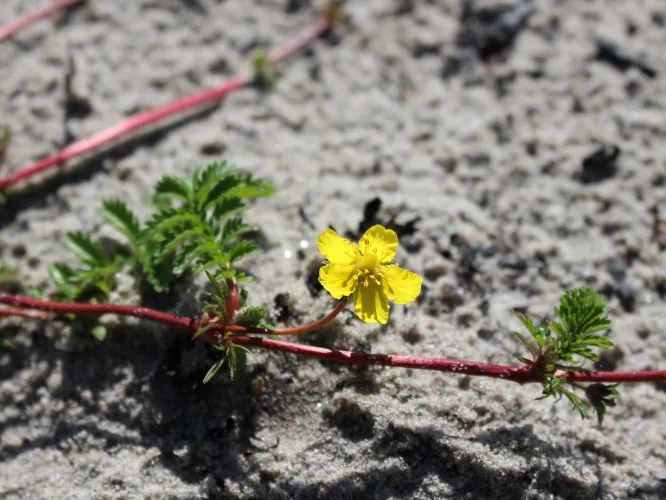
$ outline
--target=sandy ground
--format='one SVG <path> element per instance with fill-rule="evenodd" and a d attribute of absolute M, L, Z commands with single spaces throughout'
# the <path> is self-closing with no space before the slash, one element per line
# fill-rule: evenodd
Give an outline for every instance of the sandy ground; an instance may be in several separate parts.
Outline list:
<path fill-rule="evenodd" d="M 71 165 L 65 176 L 36 184 L 1 208 L 0 260 L 19 268 L 24 283 L 45 284 L 49 263 L 72 258 L 59 244 L 65 231 L 87 230 L 99 238 L 116 237 L 100 216 L 101 199 L 120 196 L 145 219 L 154 183 L 163 175 L 185 175 L 207 162 L 224 158 L 275 183 L 278 195 L 255 204 L 249 213 L 267 252 L 246 262 L 259 279 L 250 287 L 252 303 L 266 305 L 278 324 L 296 324 L 317 318 L 333 306 L 333 299 L 308 285 L 317 262 L 316 235 L 330 224 L 341 232 L 357 230 L 366 203 L 377 196 L 383 201 L 379 219 L 403 223 L 420 216 L 415 234 L 402 236 L 399 262 L 426 277 L 422 300 L 406 308 L 396 306 L 386 327 L 360 324 L 349 310 L 323 331 L 303 340 L 312 345 L 510 363 L 520 348 L 509 332 L 517 327 L 513 307 L 537 316 L 550 315 L 562 290 L 587 285 L 608 295 L 616 348 L 602 360 L 606 370 L 640 370 L 666 367 L 666 257 L 655 223 L 666 218 L 665 107 L 666 33 L 664 0 L 540 2 L 511 47 L 485 61 L 461 41 L 461 9 L 458 1 L 386 1 L 349 2 L 352 23 L 289 62 L 275 91 L 241 90 L 217 107 L 120 148 Z M 397 369 L 359 368 L 257 352 L 244 379 L 232 383 L 225 374 L 204 387 L 200 381 L 215 357 L 208 349 L 164 328 L 129 321 L 113 328 L 104 344 L 62 326 L 10 320 L 2 323 L 0 334 L 16 343 L 17 350 L 0 352 L 0 498 L 471 498 L 666 498 L 666 385 L 623 386 L 621 405 L 611 410 L 603 427 L 579 417 L 566 402 L 535 401 L 540 388 L 458 376 Z M 67 16 L 40 22 L 0 48 L 0 121 L 11 126 L 14 138 L 2 173 L 10 172 L 135 112 L 171 101 L 247 69 L 253 49 L 286 41 L 316 18 L 308 1 L 94 0 Z M 596 42 L 602 37 L 662 72 L 654 79 L 635 68 L 623 70 L 595 58 Z M 621 148 L 614 173 L 581 179 L 582 160 L 605 144 Z M 195 313 L 195 284 L 151 305 L 168 311 Z M 2 22 L 43 4 L 44 0 L 0 1 Z M 70 58 L 75 63 L 71 89 L 90 106 L 67 106 L 65 83 Z M 277 293 L 291 294 L 290 316 L 278 320 Z M 486 248 L 470 263 L 461 237 Z M 626 267 L 625 284 L 608 271 Z M 310 246 L 297 254 L 302 239 Z"/>

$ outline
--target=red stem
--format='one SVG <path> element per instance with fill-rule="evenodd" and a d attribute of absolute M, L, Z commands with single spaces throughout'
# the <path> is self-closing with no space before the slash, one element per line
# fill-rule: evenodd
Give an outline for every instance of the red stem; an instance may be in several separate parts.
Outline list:
<path fill-rule="evenodd" d="M 0 293 L 0 303 L 17 308 L 24 308 L 63 314 L 88 314 L 99 315 L 108 313 L 136 317 L 193 331 L 198 329 L 199 321 L 192 318 L 175 316 L 170 314 L 147 308 L 127 305 L 105 304 L 65 303 L 45 301 L 28 297 Z"/>
<path fill-rule="evenodd" d="M 17 32 L 26 27 L 43 18 L 50 16 L 58 11 L 74 5 L 81 0 L 58 0 L 47 6 L 42 7 L 19 19 L 8 24 L 0 29 L 0 42 L 1 42 L 14 36 Z"/>
<path fill-rule="evenodd" d="M 335 318 L 344 308 L 347 303 L 347 297 L 344 297 L 335 308 L 326 316 L 318 320 L 303 326 L 290 328 L 279 328 L 274 330 L 270 330 L 262 328 L 251 328 L 234 325 L 228 325 L 219 329 L 227 332 L 231 332 L 235 334 L 258 334 L 287 336 L 288 335 L 299 335 L 313 331 L 322 328 Z"/>
<path fill-rule="evenodd" d="M 519 383 L 532 383 L 540 381 L 540 376 L 526 367 L 514 367 L 473 361 L 355 352 L 335 350 L 263 338 L 236 335 L 231 337 L 236 344 L 344 363 L 385 366 L 429 370 L 476 376 L 483 376 L 503 379 Z M 29 308 L 57 313 L 96 314 L 112 313 L 138 317 L 181 328 L 193 334 L 200 328 L 200 321 L 193 318 L 180 317 L 142 307 L 107 304 L 91 304 L 59 303 L 0 293 L 0 302 L 12 306 L 1 311 L 16 311 L 21 316 L 28 316 L 21 311 L 12 308 Z M 558 376 L 566 375 L 568 382 L 607 383 L 629 383 L 666 381 L 666 369 L 638 372 L 556 372 Z M 330 320 L 343 309 L 345 301 L 341 301 L 332 313 L 315 323 L 319 324 L 326 319 Z M 200 339 L 217 342 L 217 333 L 210 330 L 201 335 Z M 224 328 L 225 331 L 237 330 L 236 324 Z"/>
<path fill-rule="evenodd" d="M 19 308 L 11 307 L 2 307 L 0 310 L 0 316 L 16 316 L 35 319 L 49 320 L 54 319 L 52 315 L 47 313 Z"/>
<path fill-rule="evenodd" d="M 333 20 L 328 16 L 322 16 L 316 23 L 304 31 L 294 39 L 275 49 L 269 52 L 268 62 L 274 64 L 278 63 L 285 59 L 294 53 L 301 50 L 323 34 L 332 26 Z"/>
<path fill-rule="evenodd" d="M 178 113 L 200 107 L 205 104 L 219 100 L 225 95 L 235 90 L 248 85 L 253 81 L 253 75 L 246 75 L 233 77 L 219 86 L 185 97 L 173 103 L 137 114 L 89 137 L 73 143 L 55 154 L 45 158 L 26 168 L 13 173 L 0 179 L 0 192 L 4 191 L 13 185 L 38 173 L 99 148 L 117 139 L 124 137 L 133 132 Z M 331 24 L 329 17 L 323 17 L 312 26 L 296 38 L 270 53 L 269 58 L 269 63 L 276 63 L 301 49 L 325 32 Z"/>

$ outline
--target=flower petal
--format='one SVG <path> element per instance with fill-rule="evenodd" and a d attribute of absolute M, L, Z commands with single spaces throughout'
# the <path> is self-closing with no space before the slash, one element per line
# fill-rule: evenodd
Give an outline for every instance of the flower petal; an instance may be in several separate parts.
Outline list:
<path fill-rule="evenodd" d="M 319 281 L 326 290 L 336 299 L 341 299 L 342 297 L 351 295 L 358 285 L 358 269 L 356 264 L 337 264 L 331 263 L 319 269 Z"/>
<path fill-rule="evenodd" d="M 336 264 L 343 264 L 348 265 L 354 263 L 358 260 L 358 250 L 355 245 L 348 240 L 340 236 L 330 228 L 320 234 L 318 238 L 318 246 L 320 253 L 324 255 L 329 262 Z"/>
<path fill-rule="evenodd" d="M 398 243 L 398 238 L 395 232 L 387 229 L 380 225 L 375 225 L 366 231 L 362 237 L 359 244 L 361 250 L 364 254 L 376 251 L 380 262 L 384 263 L 389 262 L 395 257 Z"/>
<path fill-rule="evenodd" d="M 423 280 L 421 276 L 392 264 L 380 267 L 379 271 L 383 279 L 383 291 L 387 296 L 391 300 L 397 304 L 406 304 L 416 299 L 420 293 Z"/>
<path fill-rule="evenodd" d="M 388 319 L 390 306 L 387 297 L 382 291 L 381 286 L 375 280 L 370 279 L 367 285 L 360 284 L 353 294 L 355 308 L 355 312 L 361 320 L 367 323 L 373 323 L 386 324 Z"/>

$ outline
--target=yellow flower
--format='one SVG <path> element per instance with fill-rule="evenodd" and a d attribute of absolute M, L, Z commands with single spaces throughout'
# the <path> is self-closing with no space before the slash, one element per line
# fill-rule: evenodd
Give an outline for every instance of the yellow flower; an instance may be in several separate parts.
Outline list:
<path fill-rule="evenodd" d="M 328 264 L 320 268 L 319 281 L 332 296 L 337 299 L 352 295 L 356 313 L 363 322 L 386 324 L 389 312 L 389 299 L 397 304 L 406 304 L 416 299 L 421 290 L 422 278 L 418 275 L 390 263 L 395 258 L 398 241 L 396 233 L 376 224 L 365 232 L 358 245 L 338 235 L 335 231 L 328 229 L 319 235 L 318 242 L 319 251 L 327 258 Z"/>

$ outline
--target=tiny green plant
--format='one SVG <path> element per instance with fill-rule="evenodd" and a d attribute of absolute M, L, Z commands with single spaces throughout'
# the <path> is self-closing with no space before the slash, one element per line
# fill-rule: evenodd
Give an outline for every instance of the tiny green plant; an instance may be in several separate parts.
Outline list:
<path fill-rule="evenodd" d="M 593 372 L 584 364 L 598 360 L 598 350 L 613 347 L 605 333 L 611 325 L 603 298 L 589 288 L 566 290 L 555 310 L 556 320 L 536 322 L 528 315 L 516 314 L 528 333 L 513 332 L 528 352 L 517 356 L 522 366 L 506 366 L 475 361 L 334 350 L 284 341 L 280 337 L 304 334 L 325 327 L 351 302 L 361 322 L 387 324 L 391 302 L 405 305 L 415 300 L 421 291 L 422 277 L 392 263 L 399 244 L 396 233 L 377 224 L 366 231 L 357 245 L 329 229 L 319 234 L 318 247 L 326 259 L 319 271 L 319 282 L 339 302 L 331 312 L 310 324 L 289 328 L 277 328 L 268 322 L 263 307 L 248 305 L 248 292 L 238 286 L 249 277 L 237 267 L 240 260 L 260 249 L 248 235 L 254 229 L 241 219 L 249 201 L 274 194 L 273 186 L 224 162 L 209 165 L 184 178 L 164 177 L 157 184 L 153 199 L 155 211 L 143 225 L 126 204 L 116 199 L 103 202 L 103 215 L 125 240 L 111 249 L 104 248 L 83 232 L 69 233 L 63 243 L 81 260 L 78 268 L 56 263 L 50 270 L 56 294 L 44 301 L 41 290 L 34 290 L 33 297 L 0 293 L 0 316 L 17 316 L 48 321 L 71 320 L 73 316 L 112 314 L 138 317 L 184 330 L 193 340 L 209 342 L 220 355 L 203 379 L 207 383 L 226 365 L 233 379 L 242 374 L 250 349 L 265 349 L 338 362 L 432 370 L 467 375 L 493 377 L 522 384 L 539 383 L 543 389 L 538 399 L 566 397 L 583 418 L 589 418 L 589 407 L 595 410 L 600 425 L 609 407 L 617 405 L 619 383 L 666 382 L 666 370 L 635 372 Z M 105 303 L 114 289 L 117 272 L 130 268 L 159 292 L 167 291 L 187 273 L 205 274 L 212 290 L 197 317 L 182 317 L 140 306 Z M 101 342 L 107 335 L 106 329 L 98 324 L 91 332 Z"/>
<path fill-rule="evenodd" d="M 580 413 L 583 418 L 587 418 L 588 414 L 584 401 L 572 390 L 578 386 L 567 383 L 567 373 L 589 371 L 584 368 L 584 361 L 598 362 L 598 356 L 593 350 L 610 348 L 614 345 L 606 336 L 599 333 L 610 328 L 611 322 L 607 317 L 607 308 L 602 297 L 590 288 L 568 290 L 561 297 L 559 306 L 554 311 L 561 321 L 542 322 L 537 326 L 528 315 L 515 314 L 532 337 L 531 341 L 519 332 L 513 332 L 531 354 L 531 360 L 517 354 L 516 358 L 541 376 L 541 382 L 544 388 L 543 395 L 537 399 L 566 397 Z M 588 398 L 597 413 L 600 425 L 606 412 L 606 406 L 615 406 L 614 400 L 618 395 L 615 386 L 605 386 L 598 384 L 596 390 L 601 396 Z"/>
<path fill-rule="evenodd" d="M 100 302 L 105 301 L 114 288 L 116 274 L 127 266 L 131 266 L 148 281 L 156 292 L 165 292 L 191 268 L 196 273 L 211 269 L 215 279 L 235 278 L 240 282 L 247 277 L 233 266 L 244 257 L 259 250 L 255 242 L 245 239 L 239 240 L 239 236 L 255 229 L 239 216 L 246 207 L 247 200 L 272 195 L 273 187 L 264 181 L 255 179 L 249 174 L 241 174 L 233 165 L 224 162 L 211 164 L 187 178 L 163 177 L 157 185 L 153 199 L 156 211 L 142 229 L 137 216 L 120 200 L 114 199 L 103 202 L 103 216 L 126 240 L 125 244 L 115 247 L 113 256 L 109 254 L 86 233 L 72 231 L 65 236 L 64 245 L 81 261 L 81 267 L 73 268 L 64 263 L 53 264 L 48 272 L 58 292 L 56 298 L 62 301 L 80 300 L 84 297 Z"/>

